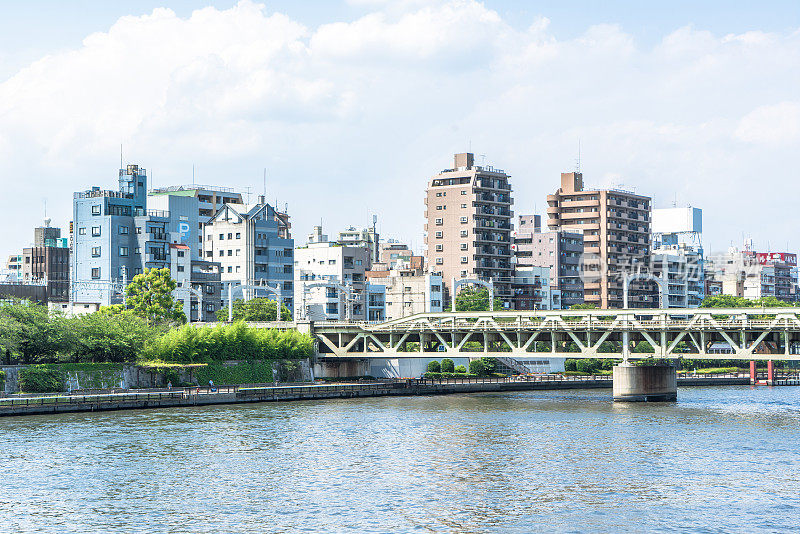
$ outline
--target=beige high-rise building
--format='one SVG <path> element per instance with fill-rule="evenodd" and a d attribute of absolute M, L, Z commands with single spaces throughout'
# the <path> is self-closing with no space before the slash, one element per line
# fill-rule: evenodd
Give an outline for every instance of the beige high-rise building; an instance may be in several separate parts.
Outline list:
<path fill-rule="evenodd" d="M 510 235 L 513 228 L 513 218 L 510 176 L 500 169 L 474 165 L 474 157 L 472 153 L 455 154 L 453 168 L 444 170 L 430 179 L 426 192 L 426 222 L 425 226 L 426 262 L 431 273 L 442 276 L 448 295 L 452 298 L 452 279 L 475 278 L 494 282 L 495 295 L 508 302 L 511 296 L 512 253 Z"/>
<path fill-rule="evenodd" d="M 620 190 L 584 190 L 582 173 L 561 173 L 561 187 L 553 194 L 547 196 L 548 227 L 552 230 L 564 230 L 583 233 L 584 246 L 584 300 L 601 308 L 623 308 L 623 278 L 633 273 L 647 273 L 650 265 L 651 255 L 651 220 L 652 198 Z M 635 282 L 630 285 L 629 298 L 630 307 L 657 307 L 659 302 L 653 282 Z"/>

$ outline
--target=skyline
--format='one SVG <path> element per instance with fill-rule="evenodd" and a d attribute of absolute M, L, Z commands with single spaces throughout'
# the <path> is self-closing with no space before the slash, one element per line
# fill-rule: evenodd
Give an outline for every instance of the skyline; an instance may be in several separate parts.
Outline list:
<path fill-rule="evenodd" d="M 566 31 L 565 14 L 556 12 L 550 20 L 510 2 L 344 3 L 316 14 L 282 3 L 262 5 L 247 1 L 194 11 L 179 1 L 174 12 L 163 9 L 121 18 L 102 10 L 85 23 L 84 41 L 56 38 L 33 55 L 0 53 L 0 168 L 7 197 L 19 199 L 7 208 L 21 231 L 0 237 L 0 249 L 6 256 L 24 248 L 44 216 L 43 199 L 54 225 L 67 229 L 73 193 L 95 185 L 113 190 L 121 143 L 126 163 L 137 163 L 153 173 L 151 187 L 190 184 L 194 165 L 196 182 L 258 192 L 267 167 L 267 201 L 288 205 L 298 243 L 320 219 L 332 234 L 350 225 L 367 226 L 376 212 L 380 234 L 421 245 L 426 180 L 450 164 L 453 153 L 469 150 L 511 173 L 516 213 L 545 213 L 545 197 L 558 187 L 559 173 L 573 170 L 580 138 L 582 170 L 588 186 L 621 187 L 654 197 L 654 208 L 689 204 L 704 209 L 705 248 L 712 253 L 751 236 L 758 250 L 795 251 L 800 245 L 789 228 L 799 222 L 790 200 L 799 188 L 790 171 L 800 140 L 800 74 L 790 67 L 800 59 L 800 22 L 788 16 L 770 26 L 762 14 L 754 20 L 767 30 L 720 23 L 707 26 L 655 27 L 656 36 L 643 32 L 651 18 L 641 13 L 616 14 L 619 26 L 603 20 Z M 786 216 L 766 221 L 760 208 L 767 207 Z M 137 2 L 136 14 L 155 2 Z M 7 51 L 14 36 L 5 36 Z"/>

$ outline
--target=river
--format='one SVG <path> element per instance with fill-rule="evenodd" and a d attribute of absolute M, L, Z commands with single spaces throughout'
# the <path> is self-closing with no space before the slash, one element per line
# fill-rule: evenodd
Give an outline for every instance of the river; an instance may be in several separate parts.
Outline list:
<path fill-rule="evenodd" d="M 613 404 L 608 389 L 339 400 L 1 418 L 0 532 L 603 532 L 782 532 L 800 528 L 800 387 L 680 388 L 677 404 Z"/>

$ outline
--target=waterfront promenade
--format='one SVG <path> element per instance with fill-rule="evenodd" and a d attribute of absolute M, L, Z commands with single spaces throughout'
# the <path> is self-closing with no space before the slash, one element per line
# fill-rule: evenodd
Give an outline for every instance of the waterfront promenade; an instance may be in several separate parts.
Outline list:
<path fill-rule="evenodd" d="M 0 416 L 5 416 L 159 408 L 245 403 L 388 396 L 436 395 L 462 393 L 612 388 L 611 376 L 580 376 L 540 375 L 536 376 L 505 378 L 424 379 L 381 380 L 338 384 L 255 385 L 241 386 L 197 387 L 145 390 L 116 391 L 80 394 L 62 394 L 0 398 Z M 734 373 L 719 375 L 692 375 L 678 378 L 678 386 L 709 386 L 746 385 L 751 382 L 748 375 Z"/>

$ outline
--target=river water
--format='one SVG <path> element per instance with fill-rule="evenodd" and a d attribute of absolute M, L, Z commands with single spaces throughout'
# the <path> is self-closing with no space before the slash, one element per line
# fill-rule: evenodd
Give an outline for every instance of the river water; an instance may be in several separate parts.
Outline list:
<path fill-rule="evenodd" d="M 609 389 L 319 401 L 23 417 L 0 419 L 0 532 L 618 532 L 784 532 L 800 528 L 800 387 L 722 387 L 714 388 L 680 388 L 677 404 L 613 404 Z"/>

